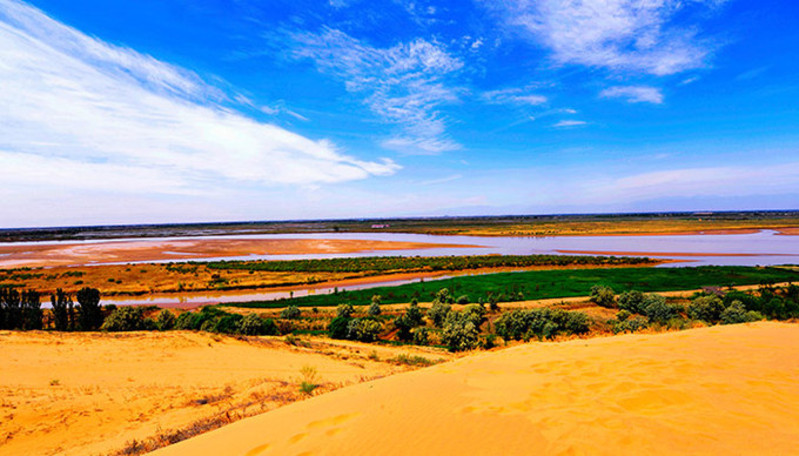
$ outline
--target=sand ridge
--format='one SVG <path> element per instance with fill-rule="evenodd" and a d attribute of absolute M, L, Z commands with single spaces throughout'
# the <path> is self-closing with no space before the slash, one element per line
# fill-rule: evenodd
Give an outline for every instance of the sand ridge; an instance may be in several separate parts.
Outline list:
<path fill-rule="evenodd" d="M 794 405 L 799 398 L 799 324 L 764 322 L 754 324 L 723 326 L 652 335 L 630 335 L 555 343 L 531 343 L 493 352 L 478 353 L 446 364 L 354 386 L 236 423 L 153 453 L 158 456 L 182 455 L 375 454 L 738 454 L 794 454 L 799 436 L 799 411 Z"/>

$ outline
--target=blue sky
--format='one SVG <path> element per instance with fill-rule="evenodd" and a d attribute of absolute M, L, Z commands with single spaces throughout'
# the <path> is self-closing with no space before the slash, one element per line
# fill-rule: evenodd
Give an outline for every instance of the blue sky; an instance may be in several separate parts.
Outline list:
<path fill-rule="evenodd" d="M 110 1 L 0 0 L 0 165 L 5 183 L 0 188 L 0 227 L 200 221 L 536 213 L 799 208 L 799 3 L 785 0 L 525 0 L 513 1 L 333 0 L 327 1 L 169 0 Z"/>

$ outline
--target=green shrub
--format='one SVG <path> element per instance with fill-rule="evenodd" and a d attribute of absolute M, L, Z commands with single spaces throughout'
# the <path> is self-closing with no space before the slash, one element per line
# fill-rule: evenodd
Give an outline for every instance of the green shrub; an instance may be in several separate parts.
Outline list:
<path fill-rule="evenodd" d="M 444 325 L 442 336 L 442 343 L 451 351 L 461 351 L 474 349 L 478 346 L 479 336 L 478 328 L 473 321 L 473 317 L 464 312 L 459 312 L 453 311 L 448 313 Z"/>
<path fill-rule="evenodd" d="M 737 290 L 733 290 L 726 293 L 723 298 L 723 303 L 725 308 L 729 307 L 735 300 L 741 302 L 748 311 L 757 311 L 759 312 L 763 310 L 763 303 L 761 299 L 751 294 Z"/>
<path fill-rule="evenodd" d="M 368 315 L 373 316 L 377 316 L 381 314 L 382 313 L 381 308 L 379 302 L 375 302 L 373 301 L 370 305 L 368 309 Z"/>
<path fill-rule="evenodd" d="M 707 295 L 705 296 L 700 296 L 695 298 L 688 307 L 687 313 L 690 318 L 693 319 L 715 324 L 721 319 L 721 315 L 725 309 L 722 299 L 714 295 Z M 743 305 L 739 300 L 737 302 L 743 307 Z"/>
<path fill-rule="evenodd" d="M 762 320 L 763 316 L 757 312 L 753 311 L 747 311 L 743 303 L 739 301 L 733 301 L 720 315 L 720 320 L 722 324 L 735 324 Z"/>
<path fill-rule="evenodd" d="M 142 309 L 134 306 L 123 306 L 118 308 L 106 317 L 101 327 L 101 330 L 110 331 L 134 331 L 144 329 L 144 321 Z"/>
<path fill-rule="evenodd" d="M 338 339 L 346 339 L 348 334 L 348 326 L 350 322 L 351 318 L 342 316 L 338 316 L 332 320 L 328 326 L 328 333 L 331 338 Z"/>
<path fill-rule="evenodd" d="M 429 332 L 427 328 L 423 327 L 417 327 L 411 331 L 413 343 L 417 345 L 428 345 L 429 341 Z"/>
<path fill-rule="evenodd" d="M 645 306 L 644 304 L 645 298 L 645 294 L 636 290 L 631 290 L 621 294 L 618 299 L 618 307 L 621 309 L 633 314 L 643 314 Z"/>
<path fill-rule="evenodd" d="M 497 334 L 505 340 L 525 340 L 535 337 L 539 339 L 551 338 L 559 334 L 582 334 L 589 331 L 589 319 L 586 314 L 579 312 L 568 312 L 561 309 L 537 308 L 535 309 L 519 309 L 504 313 L 494 324 Z"/>
<path fill-rule="evenodd" d="M 347 338 L 351 340 L 355 340 L 363 342 L 371 342 L 375 340 L 382 330 L 382 326 L 381 323 L 371 318 L 357 318 L 352 320 L 348 323 L 347 330 Z"/>
<path fill-rule="evenodd" d="M 654 294 L 650 294 L 645 296 L 644 305 L 644 315 L 648 318 L 650 323 L 657 323 L 664 324 L 673 318 L 680 316 L 680 312 L 684 310 L 684 307 L 674 304 L 668 304 L 665 297 Z"/>
<path fill-rule="evenodd" d="M 263 319 L 261 332 L 260 335 L 269 335 L 273 336 L 278 335 L 281 333 L 274 320 L 270 319 Z"/>
<path fill-rule="evenodd" d="M 248 314 L 241 319 L 238 323 L 237 332 L 244 335 L 278 335 L 279 333 L 278 329 L 273 320 L 269 319 L 263 319 L 255 314 Z"/>
<path fill-rule="evenodd" d="M 625 309 L 621 310 L 617 313 L 616 318 L 619 321 L 624 321 L 628 319 L 632 314 L 631 312 Z"/>
<path fill-rule="evenodd" d="M 488 299 L 489 301 L 489 307 L 490 311 L 495 312 L 499 311 L 499 296 L 494 294 L 491 294 Z"/>
<path fill-rule="evenodd" d="M 615 334 L 627 332 L 633 333 L 639 331 L 648 327 L 647 319 L 646 318 L 636 315 L 627 319 L 620 321 L 615 322 L 612 326 L 612 330 Z"/>
<path fill-rule="evenodd" d="M 280 316 L 284 319 L 296 319 L 301 316 L 301 312 L 300 308 L 294 305 L 291 305 L 282 310 Z"/>
<path fill-rule="evenodd" d="M 483 349 L 487 349 L 487 350 L 495 347 L 496 345 L 496 340 L 497 336 L 494 334 L 488 334 L 481 338 L 481 342 L 480 344 Z"/>
<path fill-rule="evenodd" d="M 450 304 L 454 303 L 454 298 L 450 295 L 450 290 L 446 288 L 442 288 L 436 293 L 436 297 L 435 299 L 443 303 Z"/>
<path fill-rule="evenodd" d="M 481 305 L 477 304 L 471 304 L 464 308 L 463 312 L 475 325 L 478 329 L 485 321 L 485 316 L 486 312 L 485 308 Z"/>
<path fill-rule="evenodd" d="M 459 297 L 458 297 L 456 301 L 456 303 L 460 305 L 464 305 L 469 304 L 470 301 L 468 296 L 467 295 L 463 295 Z"/>
<path fill-rule="evenodd" d="M 448 315 L 451 311 L 451 305 L 443 301 L 438 299 L 434 300 L 430 309 L 427 314 L 428 318 L 432 320 L 433 325 L 437 327 L 441 327 Z M 441 291 L 447 290 L 446 288 Z"/>
<path fill-rule="evenodd" d="M 346 303 L 337 306 L 337 317 L 350 318 L 351 318 L 354 313 L 354 307 L 350 304 Z"/>
<path fill-rule="evenodd" d="M 615 293 L 613 289 L 609 287 L 598 285 L 594 285 L 590 291 L 590 301 L 602 307 L 611 308 L 615 307 Z"/>
<path fill-rule="evenodd" d="M 188 330 L 193 329 L 191 326 L 193 317 L 191 312 L 187 312 L 180 314 L 177 318 L 174 328 L 178 330 Z"/>
<path fill-rule="evenodd" d="M 155 322 L 156 327 L 159 331 L 163 331 L 170 330 L 174 328 L 176 324 L 176 317 L 171 311 L 164 309 L 159 314 Z"/>

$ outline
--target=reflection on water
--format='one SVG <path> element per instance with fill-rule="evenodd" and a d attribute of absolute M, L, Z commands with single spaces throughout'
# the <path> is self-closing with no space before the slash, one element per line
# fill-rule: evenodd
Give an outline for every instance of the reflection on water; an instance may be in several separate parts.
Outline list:
<path fill-rule="evenodd" d="M 660 267 L 671 267 L 689 265 L 760 265 L 799 264 L 799 236 L 785 236 L 769 230 L 751 234 L 712 235 L 605 236 L 513 237 L 440 236 L 396 233 L 337 233 L 222 236 L 204 237 L 211 239 L 342 239 L 459 244 L 483 246 L 478 247 L 367 251 L 357 253 L 292 255 L 257 255 L 221 258 L 243 260 L 269 259 L 273 260 L 376 256 L 425 256 L 507 254 L 519 255 L 542 254 L 557 254 L 561 251 L 586 251 L 609 254 L 631 252 L 654 255 L 658 258 L 682 260 L 691 263 L 669 263 Z M 104 303 L 133 304 L 203 304 L 289 298 L 291 291 L 255 291 L 245 293 L 227 293 L 219 295 L 189 293 L 165 296 L 145 296 L 127 299 L 104 299 Z M 346 287 L 352 289 L 405 284 L 416 280 L 397 280 Z M 302 296 L 312 293 L 331 293 L 334 289 L 306 287 L 293 290 L 293 296 Z M 162 240 L 191 239 L 204 239 L 200 237 L 185 238 L 166 238 Z M 91 244 L 99 241 L 84 241 Z"/>

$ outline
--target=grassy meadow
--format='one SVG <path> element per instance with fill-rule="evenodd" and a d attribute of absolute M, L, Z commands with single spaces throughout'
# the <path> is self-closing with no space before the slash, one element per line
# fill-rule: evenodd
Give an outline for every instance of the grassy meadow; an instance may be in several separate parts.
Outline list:
<path fill-rule="evenodd" d="M 230 304 L 237 307 L 260 308 L 278 308 L 293 305 L 301 307 L 325 307 L 348 303 L 355 305 L 367 305 L 373 295 L 380 295 L 384 304 L 409 302 L 413 297 L 423 302 L 432 301 L 437 291 L 446 287 L 454 297 L 467 296 L 470 302 L 488 301 L 490 295 L 500 295 L 500 301 L 530 300 L 582 296 L 588 296 L 593 285 L 609 286 L 619 293 L 633 289 L 645 292 L 690 290 L 705 287 L 721 287 L 799 281 L 799 272 L 789 269 L 769 267 L 717 266 L 699 267 L 661 268 L 611 268 L 527 271 L 477 275 L 422 282 L 390 287 L 382 287 L 300 297 L 290 299 Z"/>

